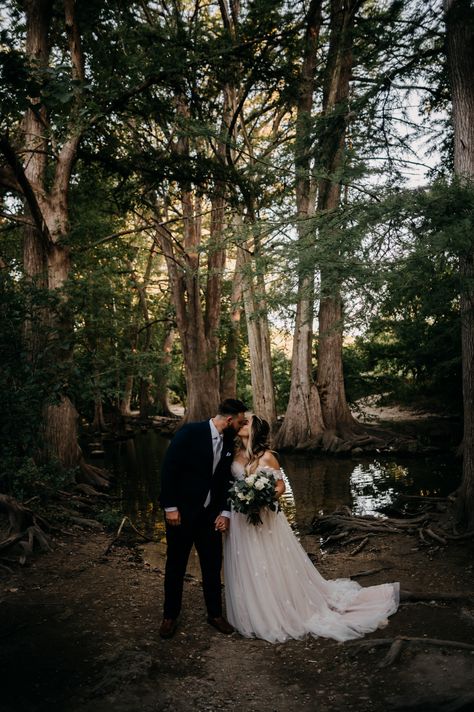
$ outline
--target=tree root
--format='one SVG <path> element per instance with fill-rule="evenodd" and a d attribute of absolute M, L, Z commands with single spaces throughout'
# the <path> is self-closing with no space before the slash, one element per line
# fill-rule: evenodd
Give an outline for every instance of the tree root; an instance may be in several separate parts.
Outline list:
<path fill-rule="evenodd" d="M 451 541 L 458 541 L 474 537 L 474 532 L 469 532 L 458 534 L 450 522 L 445 511 L 429 511 L 425 510 L 420 514 L 409 514 L 407 518 L 389 517 L 383 519 L 376 517 L 365 516 L 359 517 L 353 516 L 348 507 L 343 507 L 329 515 L 315 517 L 312 522 L 311 533 L 324 537 L 323 546 L 337 542 L 344 546 L 359 541 L 365 542 L 354 549 L 350 556 L 357 554 L 367 543 L 366 539 L 375 534 L 399 534 L 418 535 L 420 542 L 424 545 L 433 547 L 433 542 L 441 546 L 446 546 Z M 432 498 L 434 505 L 439 508 L 440 501 L 448 501 L 441 498 Z M 449 526 L 455 533 L 448 533 Z"/>
<path fill-rule="evenodd" d="M 313 533 L 322 533 L 328 530 L 336 530 L 330 536 L 332 540 L 345 538 L 341 535 L 345 532 L 356 531 L 379 533 L 402 533 L 406 531 L 414 534 L 418 526 L 429 521 L 430 515 L 426 513 L 420 516 L 408 519 L 389 518 L 383 519 L 372 517 L 353 517 L 352 515 L 342 514 L 336 512 L 330 515 L 314 518 L 312 524 L 312 529 Z"/>
<path fill-rule="evenodd" d="M 399 657 L 402 651 L 403 645 L 427 647 L 426 646 L 446 648 L 453 648 L 461 650 L 474 651 L 474 645 L 458 641 L 418 637 L 399 636 L 395 638 L 371 639 L 351 641 L 345 644 L 351 647 L 367 648 L 369 649 L 373 648 L 390 646 L 387 654 L 378 665 L 379 668 L 387 667 L 395 662 Z"/>
<path fill-rule="evenodd" d="M 75 485 L 75 490 L 86 495 L 90 497 L 95 497 L 111 499 L 110 495 L 106 494 L 107 493 L 100 492 L 93 487 L 89 484 L 85 483 L 79 483 Z"/>
<path fill-rule="evenodd" d="M 77 484 L 85 484 L 90 486 L 93 488 L 97 487 L 100 489 L 107 489 L 110 485 L 109 480 L 111 476 L 106 470 L 92 465 L 88 463 L 81 457 L 79 464 L 79 472 L 76 478 Z"/>
<path fill-rule="evenodd" d="M 442 593 L 444 592 L 408 591 L 402 590 L 400 593 L 400 603 L 410 602 L 433 601 L 471 600 L 474 599 L 474 592 L 460 592 Z"/>
<path fill-rule="evenodd" d="M 42 551 L 50 551 L 51 549 L 48 538 L 42 528 L 51 529 L 51 527 L 47 521 L 8 495 L 0 494 L 0 514 L 6 515 L 9 521 L 9 525 L 6 539 L 0 542 L 0 550 L 6 550 L 17 545 L 22 550 L 18 561 L 23 565 L 28 557 L 32 555 L 36 542 Z"/>

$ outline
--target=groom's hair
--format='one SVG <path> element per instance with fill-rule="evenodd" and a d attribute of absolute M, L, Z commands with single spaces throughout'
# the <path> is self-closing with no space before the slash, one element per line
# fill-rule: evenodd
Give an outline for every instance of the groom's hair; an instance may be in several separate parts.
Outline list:
<path fill-rule="evenodd" d="M 238 415 L 239 413 L 246 412 L 248 408 L 241 400 L 229 398 L 219 404 L 217 414 L 223 416 Z"/>

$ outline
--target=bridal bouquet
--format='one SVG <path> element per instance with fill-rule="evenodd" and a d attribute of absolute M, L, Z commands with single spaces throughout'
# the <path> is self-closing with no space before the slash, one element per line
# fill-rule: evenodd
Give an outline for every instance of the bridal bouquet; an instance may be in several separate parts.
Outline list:
<path fill-rule="evenodd" d="M 229 491 L 230 499 L 232 503 L 234 510 L 246 515 L 249 523 L 255 525 L 263 524 L 260 515 L 260 509 L 267 508 L 273 511 L 278 511 L 279 505 L 275 496 L 275 486 L 276 478 L 274 472 L 269 468 L 262 468 L 253 473 L 248 475 L 243 479 L 235 481 Z"/>

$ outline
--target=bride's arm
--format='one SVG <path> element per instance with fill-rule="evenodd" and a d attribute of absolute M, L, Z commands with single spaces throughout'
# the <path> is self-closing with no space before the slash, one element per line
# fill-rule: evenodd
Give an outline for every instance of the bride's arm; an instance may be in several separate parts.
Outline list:
<path fill-rule="evenodd" d="M 259 465 L 270 468 L 279 472 L 280 468 L 279 462 L 271 451 L 267 450 L 259 460 Z M 275 487 L 276 493 L 277 499 L 284 493 L 286 488 L 285 485 L 284 480 L 280 478 L 276 482 Z"/>

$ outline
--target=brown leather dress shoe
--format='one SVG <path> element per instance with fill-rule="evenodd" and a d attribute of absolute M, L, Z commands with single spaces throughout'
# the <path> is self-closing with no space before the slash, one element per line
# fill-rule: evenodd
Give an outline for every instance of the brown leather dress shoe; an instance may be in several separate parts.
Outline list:
<path fill-rule="evenodd" d="M 235 629 L 232 627 L 224 617 L 220 616 L 215 618 L 211 617 L 208 617 L 208 623 L 218 630 L 221 634 L 229 635 L 233 633 Z"/>
<path fill-rule="evenodd" d="M 159 634 L 161 638 L 168 639 L 173 637 L 176 631 L 177 623 L 176 619 L 164 618 L 162 622 L 159 630 Z"/>

